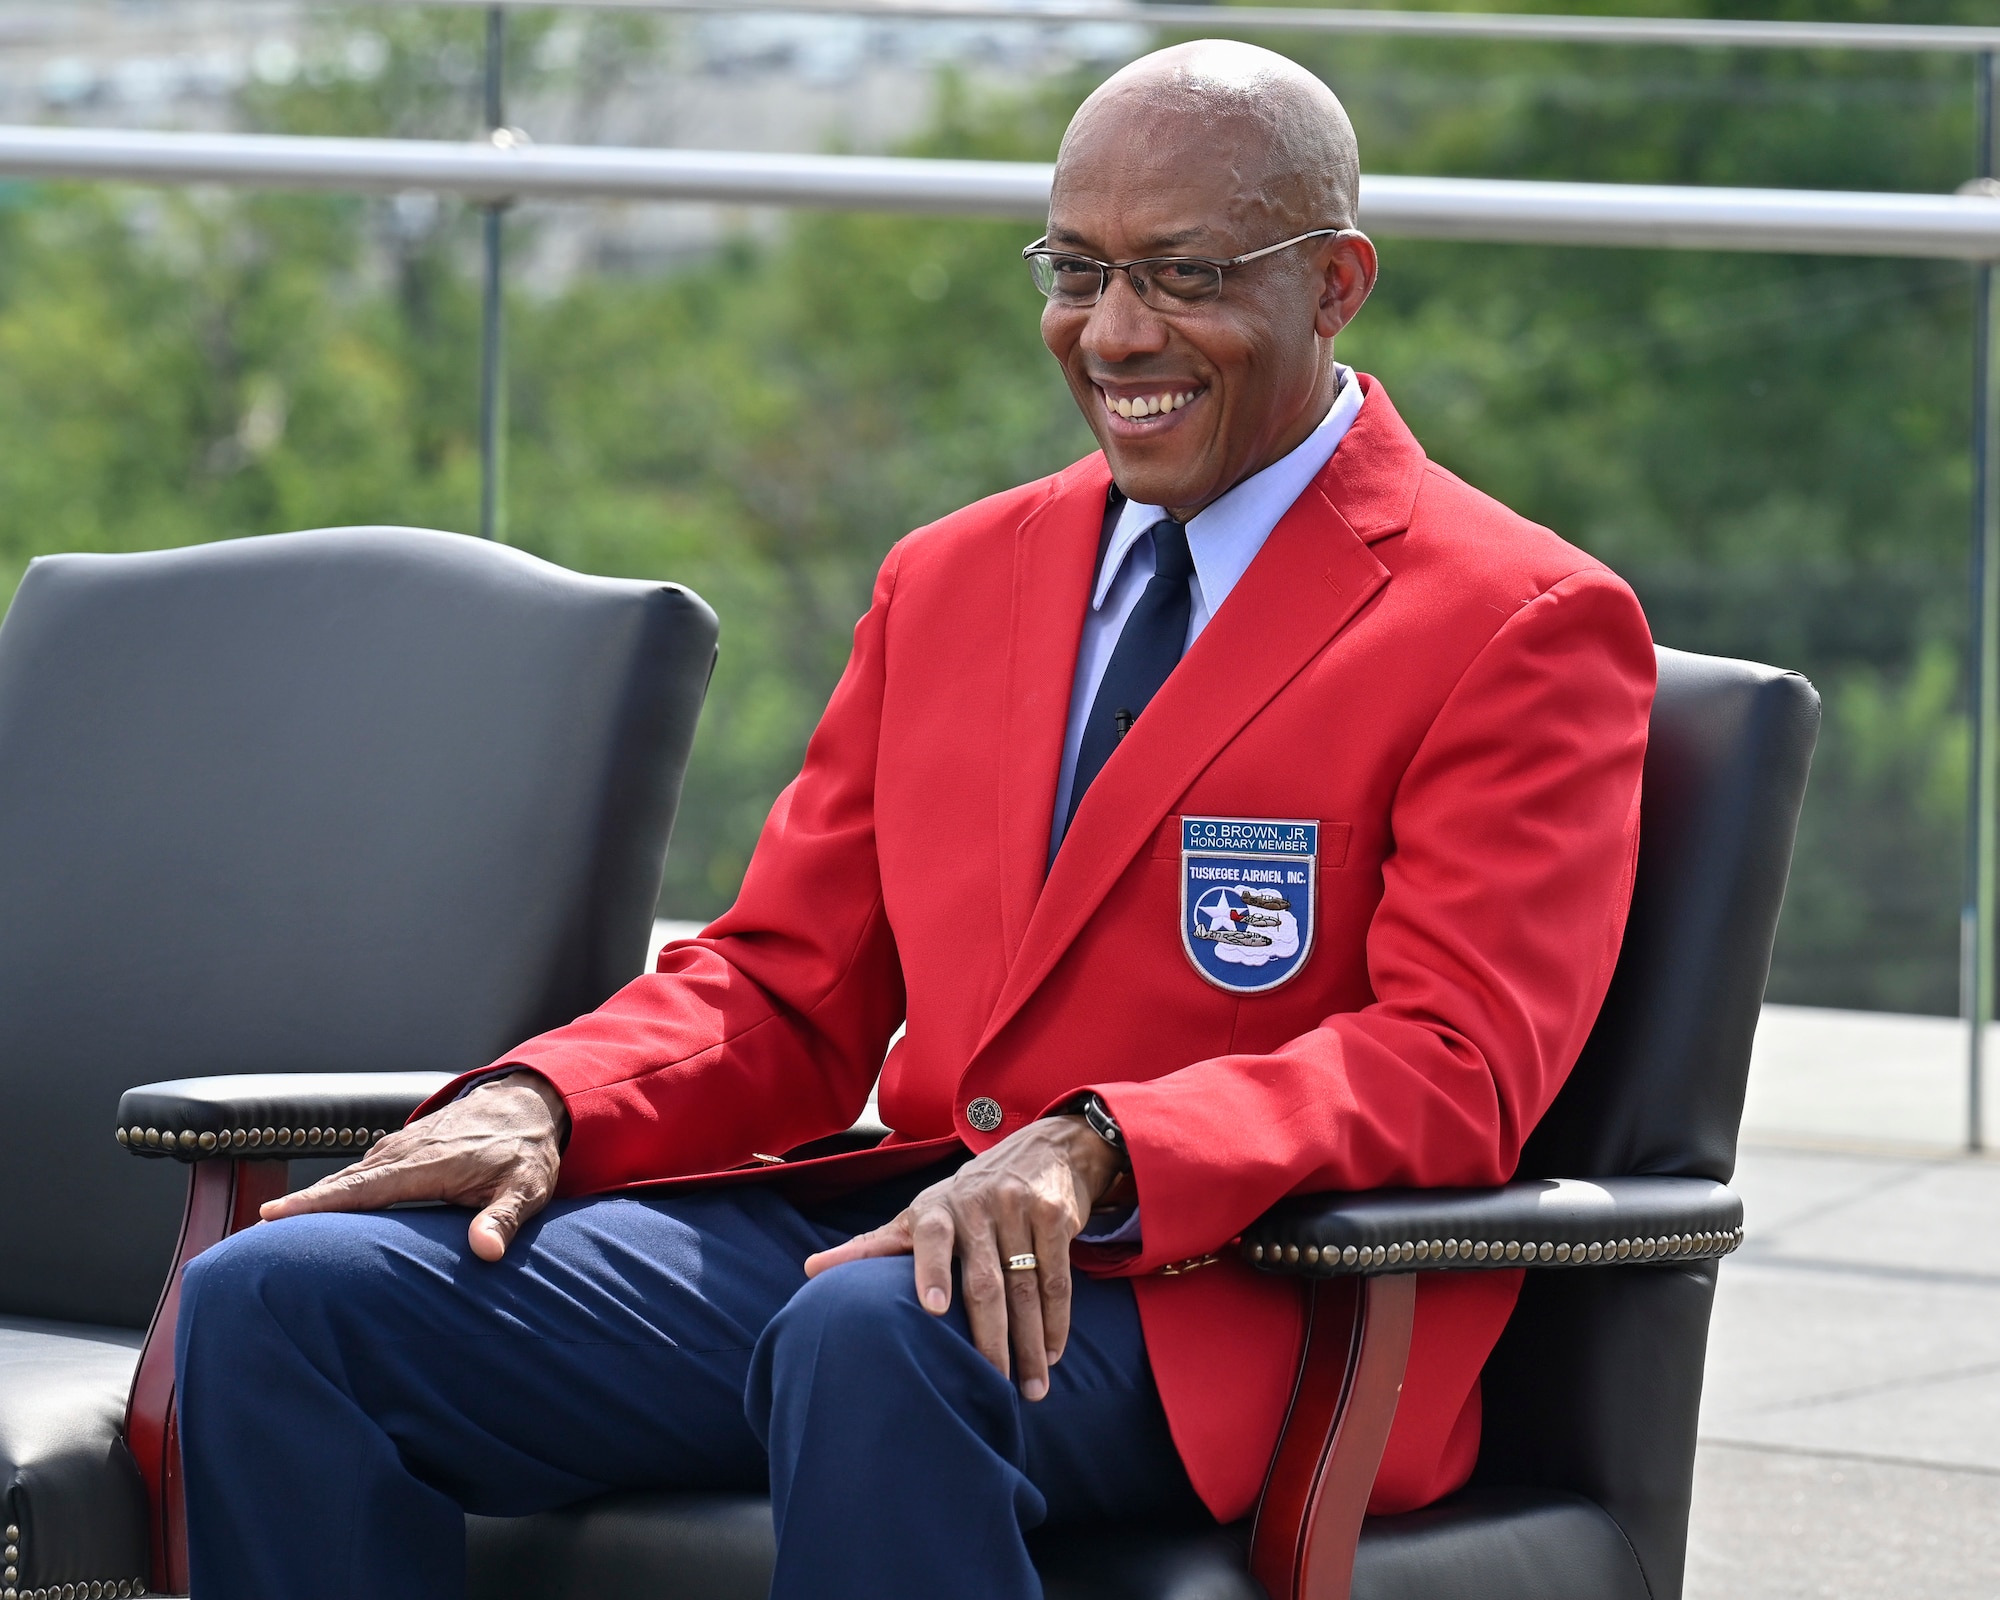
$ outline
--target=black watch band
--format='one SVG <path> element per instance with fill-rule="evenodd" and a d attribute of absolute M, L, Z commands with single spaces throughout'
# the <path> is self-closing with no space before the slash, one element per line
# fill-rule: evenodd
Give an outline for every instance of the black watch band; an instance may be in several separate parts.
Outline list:
<path fill-rule="evenodd" d="M 1091 1092 L 1081 1097 L 1076 1104 L 1076 1109 L 1095 1133 L 1115 1149 L 1122 1153 L 1127 1149 L 1123 1132 L 1098 1094 Z"/>

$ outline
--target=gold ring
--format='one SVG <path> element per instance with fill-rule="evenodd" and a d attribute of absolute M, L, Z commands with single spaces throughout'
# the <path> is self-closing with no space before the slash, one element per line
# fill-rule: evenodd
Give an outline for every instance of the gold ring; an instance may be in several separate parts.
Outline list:
<path fill-rule="evenodd" d="M 1004 1268 L 1008 1271 L 1033 1271 L 1038 1269 L 1038 1257 L 1033 1253 L 1022 1253 L 1007 1257 Z"/>

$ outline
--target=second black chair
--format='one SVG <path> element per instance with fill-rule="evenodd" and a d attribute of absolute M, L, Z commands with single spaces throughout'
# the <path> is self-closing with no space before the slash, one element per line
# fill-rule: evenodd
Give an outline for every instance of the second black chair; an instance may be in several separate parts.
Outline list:
<path fill-rule="evenodd" d="M 6 1521 L 4 1600 L 175 1588 L 170 1341 L 153 1345 L 151 1404 L 135 1408 L 138 1462 L 121 1439 L 138 1349 L 175 1255 L 189 1172 L 171 1161 L 134 1161 L 111 1138 L 120 1091 L 151 1078 L 339 1071 L 382 1086 L 476 1067 L 529 1034 L 592 1008 L 641 968 L 681 778 L 716 647 L 714 614 L 674 584 L 585 577 L 474 538 L 408 529 L 356 528 L 255 538 L 153 554 L 50 556 L 31 565 L 0 631 L 0 1210 L 0 1489 Z M 257 1134 L 278 1157 L 352 1157 L 356 1123 L 285 1114 L 267 1097 Z M 401 1113 L 375 1103 L 361 1131 L 395 1125 Z M 175 1154 L 203 1155 L 198 1131 L 177 1129 Z M 256 1181 L 282 1187 L 284 1160 L 260 1163 Z"/>

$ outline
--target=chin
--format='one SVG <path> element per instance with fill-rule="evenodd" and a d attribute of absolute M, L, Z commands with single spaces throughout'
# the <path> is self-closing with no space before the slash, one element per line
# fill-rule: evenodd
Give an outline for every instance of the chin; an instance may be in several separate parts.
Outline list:
<path fill-rule="evenodd" d="M 1188 488 L 1189 475 L 1161 470 L 1155 465 L 1122 460 L 1106 452 L 1114 479 L 1127 497 L 1141 504 L 1168 507 L 1199 503 L 1202 497 Z"/>

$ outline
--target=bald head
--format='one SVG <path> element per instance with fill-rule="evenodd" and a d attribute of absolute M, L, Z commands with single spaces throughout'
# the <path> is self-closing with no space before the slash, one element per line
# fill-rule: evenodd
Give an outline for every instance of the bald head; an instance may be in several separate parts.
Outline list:
<path fill-rule="evenodd" d="M 1057 160 L 1057 185 L 1061 187 L 1066 170 L 1101 157 L 1107 144 L 1167 139 L 1227 171 L 1246 216 L 1278 226 L 1282 235 L 1316 227 L 1353 227 L 1356 217 L 1359 162 L 1354 129 L 1336 95 L 1314 75 L 1280 54 L 1244 43 L 1210 40 L 1181 44 L 1141 57 L 1108 79 L 1083 104 L 1067 129 Z"/>

